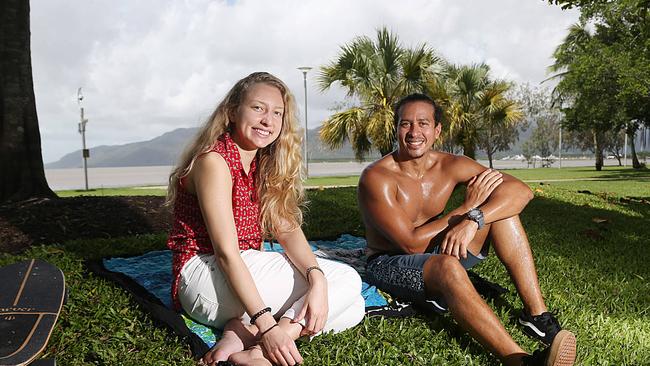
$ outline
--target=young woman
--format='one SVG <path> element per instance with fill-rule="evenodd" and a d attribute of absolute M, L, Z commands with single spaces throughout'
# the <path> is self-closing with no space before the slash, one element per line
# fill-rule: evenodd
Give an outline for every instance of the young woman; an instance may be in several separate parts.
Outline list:
<path fill-rule="evenodd" d="M 343 264 L 315 258 L 301 229 L 303 199 L 301 150 L 294 98 L 284 83 L 271 74 L 260 72 L 251 74 L 235 84 L 185 151 L 170 178 L 168 200 L 174 207 L 174 221 L 167 245 L 173 252 L 173 275 L 172 296 L 178 309 L 182 308 L 193 318 L 202 323 L 224 329 L 222 339 L 202 358 L 205 363 L 212 364 L 227 360 L 237 364 L 254 365 L 293 365 L 303 362 L 293 340 L 304 335 L 312 336 L 324 331 L 341 331 L 359 323 L 364 315 L 364 301 L 360 294 L 361 279 L 353 269 Z M 281 244 L 286 253 L 262 252 L 262 238 L 272 238 Z"/>

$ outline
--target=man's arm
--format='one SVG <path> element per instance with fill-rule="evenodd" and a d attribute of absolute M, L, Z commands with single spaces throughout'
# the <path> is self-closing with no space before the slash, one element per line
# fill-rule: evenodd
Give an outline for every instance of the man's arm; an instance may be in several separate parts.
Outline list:
<path fill-rule="evenodd" d="M 481 204 L 476 205 L 472 204 L 470 208 L 479 207 L 483 213 L 485 223 L 487 224 L 514 216 L 519 214 L 527 204 L 533 197 L 532 192 L 528 186 L 519 180 L 509 175 L 501 173 L 502 181 Z M 465 258 L 467 253 L 467 247 L 476 234 L 478 227 L 477 223 L 470 220 L 461 220 L 446 233 L 441 245 L 441 252 L 461 258 Z M 461 179 L 465 180 L 481 172 L 485 172 L 486 168 L 471 159 L 463 157 L 459 157 L 458 169 L 454 171 L 461 175 Z M 467 190 L 472 189 L 470 183 Z"/>
<path fill-rule="evenodd" d="M 525 207 L 533 197 L 531 189 L 524 183 L 516 178 L 501 172 L 502 183 L 497 186 L 483 203 L 476 206 L 469 204 L 468 210 L 472 208 L 479 207 L 483 213 L 485 223 L 487 224 L 517 215 L 522 212 Z M 447 170 L 450 174 L 454 174 L 457 181 L 467 185 L 471 178 L 476 177 L 488 169 L 472 159 L 462 156 L 455 156 L 452 164 L 449 164 Z"/>
<path fill-rule="evenodd" d="M 520 180 L 502 172 L 503 179 L 503 183 L 496 188 L 488 200 L 480 208 L 483 213 L 485 222 L 490 223 L 514 216 L 520 214 L 533 197 L 533 194 L 529 186 L 524 183 Z"/>
<path fill-rule="evenodd" d="M 409 254 L 422 253 L 429 247 L 436 235 L 446 229 L 452 219 L 465 213 L 470 207 L 466 208 L 462 206 L 450 212 L 438 219 L 416 227 L 401 206 L 396 197 L 397 188 L 393 179 L 389 177 L 387 173 L 382 172 L 380 167 L 365 170 L 360 178 L 358 190 L 359 203 L 366 225 L 372 225 L 373 229 L 377 231 L 404 252 Z"/>

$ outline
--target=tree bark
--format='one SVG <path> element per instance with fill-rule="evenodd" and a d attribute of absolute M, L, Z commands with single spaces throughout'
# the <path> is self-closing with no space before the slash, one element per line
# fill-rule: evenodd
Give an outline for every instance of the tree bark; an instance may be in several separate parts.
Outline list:
<path fill-rule="evenodd" d="M 594 131 L 593 132 L 594 143 L 595 161 L 595 167 L 596 171 L 601 171 L 604 165 L 603 150 L 604 150 L 602 142 L 602 136 L 600 136 L 600 132 Z"/>
<path fill-rule="evenodd" d="M 488 159 L 489 161 L 489 165 L 490 169 L 493 169 L 493 153 L 491 153 L 489 149 L 485 152 L 487 152 Z"/>
<path fill-rule="evenodd" d="M 630 128 L 626 130 L 626 134 L 628 135 L 628 140 L 630 143 L 630 151 L 632 159 L 632 165 L 634 169 L 641 169 L 642 167 L 641 163 L 640 162 L 636 153 L 635 144 L 635 137 L 637 128 Z"/>
<path fill-rule="evenodd" d="M 468 157 L 475 160 L 475 157 L 476 145 L 474 141 L 469 141 L 467 138 L 463 143 L 463 154 Z"/>
<path fill-rule="evenodd" d="M 385 156 L 391 153 L 393 153 L 391 152 L 395 150 L 391 148 L 392 149 L 379 149 L 380 151 L 381 156 Z"/>
<path fill-rule="evenodd" d="M 42 156 L 40 134 L 36 109 L 32 74 L 30 40 L 30 8 L 28 0 L 1 0 L 0 5 L 0 203 L 11 201 L 19 201 L 32 198 L 57 197 L 49 187 L 45 177 Z"/>

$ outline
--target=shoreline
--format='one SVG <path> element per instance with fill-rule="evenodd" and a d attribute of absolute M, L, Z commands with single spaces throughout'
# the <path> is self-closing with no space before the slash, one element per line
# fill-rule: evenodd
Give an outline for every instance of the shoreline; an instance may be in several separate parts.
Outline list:
<path fill-rule="evenodd" d="M 166 186 L 172 166 L 145 166 L 143 167 L 116 167 L 88 168 L 88 180 L 89 188 L 112 188 L 142 186 Z M 350 176 L 359 175 L 370 162 L 359 163 L 351 160 L 351 162 L 315 162 L 309 164 L 309 177 L 342 176 Z M 72 190 L 84 188 L 84 174 L 82 168 L 69 168 L 67 169 L 45 169 L 45 173 L 48 183 L 53 190 Z M 527 169 L 526 162 L 511 160 L 494 160 L 494 169 Z M 593 167 L 595 163 L 593 159 L 562 159 L 562 167 Z M 614 159 L 605 159 L 605 167 L 618 166 L 618 161 Z M 549 169 L 558 169 L 559 165 L 557 160 Z M 483 166 L 488 166 L 488 160 L 478 160 Z M 628 159 L 628 166 L 632 163 Z"/>

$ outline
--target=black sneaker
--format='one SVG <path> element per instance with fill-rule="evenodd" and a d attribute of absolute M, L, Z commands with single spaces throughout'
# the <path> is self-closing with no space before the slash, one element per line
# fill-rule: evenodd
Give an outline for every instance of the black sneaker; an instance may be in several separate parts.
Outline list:
<path fill-rule="evenodd" d="M 548 347 L 543 350 L 537 350 L 532 355 L 524 356 L 522 360 L 523 366 L 570 366 L 574 365 L 576 354 L 576 339 L 573 333 L 565 330 L 561 330 L 556 335 L 550 347 Z"/>
<path fill-rule="evenodd" d="M 556 318 L 549 311 L 536 316 L 531 316 L 524 310 L 523 310 L 518 320 L 523 327 L 524 333 L 533 338 L 537 339 L 547 346 L 551 345 L 555 336 L 557 335 L 561 328 Z"/>

